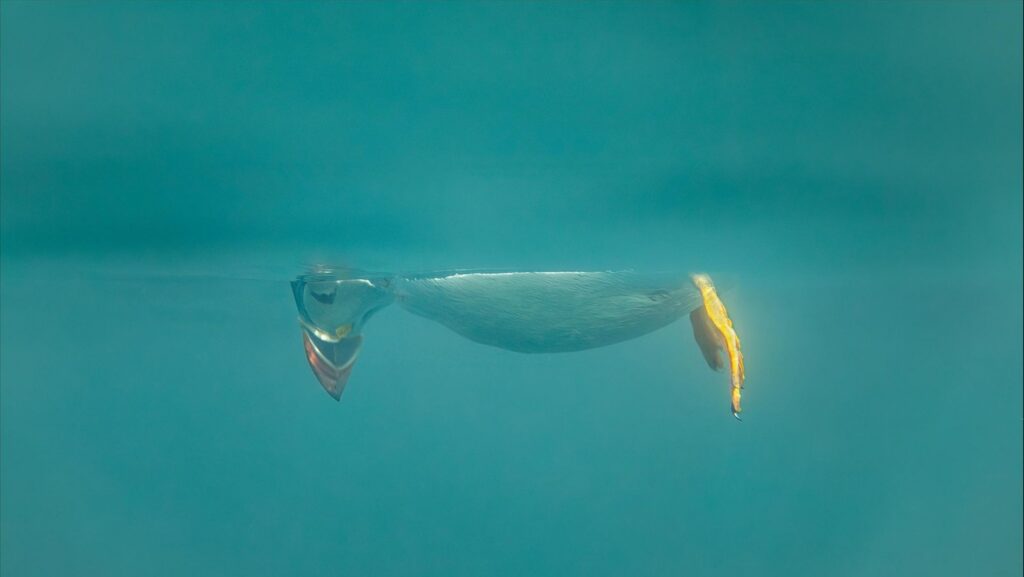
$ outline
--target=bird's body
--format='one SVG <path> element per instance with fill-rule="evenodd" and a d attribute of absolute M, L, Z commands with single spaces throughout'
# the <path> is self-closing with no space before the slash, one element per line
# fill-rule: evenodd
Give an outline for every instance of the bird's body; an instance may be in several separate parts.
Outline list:
<path fill-rule="evenodd" d="M 321 268 L 291 283 L 299 311 L 307 360 L 321 384 L 335 399 L 339 399 L 363 344 L 362 329 L 373 314 L 395 302 L 408 311 L 437 322 L 473 341 L 522 353 L 574 352 L 604 346 L 643 336 L 689 314 L 700 349 L 713 370 L 722 368 L 722 348 L 728 352 L 733 380 L 733 412 L 739 413 L 739 392 L 743 379 L 739 343 L 724 307 L 707 275 L 643 274 L 629 271 L 613 272 L 459 272 L 407 275 L 375 274 Z"/>
<path fill-rule="evenodd" d="M 396 302 L 411 312 L 438 322 L 467 338 L 485 344 L 524 353 L 570 352 L 603 346 L 638 337 L 667 325 L 700 306 L 700 296 L 686 280 L 668 275 L 645 275 L 629 272 L 517 272 L 456 274 L 434 277 L 398 279 L 395 290 Z"/>

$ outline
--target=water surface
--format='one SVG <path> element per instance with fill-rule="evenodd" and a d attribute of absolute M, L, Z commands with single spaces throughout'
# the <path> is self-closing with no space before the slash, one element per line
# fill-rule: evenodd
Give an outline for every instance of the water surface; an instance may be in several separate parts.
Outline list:
<path fill-rule="evenodd" d="M 1022 506 L 1021 6 L 1017 2 L 708 4 L 542 3 L 2 3 L 2 46 L 2 253 L 0 283 L 0 574 L 75 575 L 1021 575 Z M 525 355 L 473 343 L 434 323 L 391 307 L 366 326 L 364 347 L 340 404 L 326 396 L 306 366 L 288 280 L 316 262 L 398 271 L 449 269 L 703 271 L 734 282 L 725 298 L 743 339 L 748 374 L 742 424 L 729 417 L 725 375 L 709 372 L 685 321 L 617 345 L 571 354 Z"/>

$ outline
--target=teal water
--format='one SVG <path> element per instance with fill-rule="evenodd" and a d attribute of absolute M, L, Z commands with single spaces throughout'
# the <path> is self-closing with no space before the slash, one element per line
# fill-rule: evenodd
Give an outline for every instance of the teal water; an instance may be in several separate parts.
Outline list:
<path fill-rule="evenodd" d="M 18 2 L 0 2 L 0 274 L 0 575 L 31 575 L 781 575 L 1020 575 L 1022 571 L 1022 11 L 1020 2 L 792 3 L 408 3 Z M 397 309 L 384 311 L 366 327 L 364 348 L 340 404 L 327 397 L 305 364 L 288 279 L 318 261 L 393 272 L 444 269 L 707 271 L 733 286 L 724 296 L 743 340 L 748 374 L 742 424 L 728 415 L 726 377 L 708 370 L 685 321 L 622 344 L 572 354 L 524 355 L 472 343 L 439 325 Z"/>

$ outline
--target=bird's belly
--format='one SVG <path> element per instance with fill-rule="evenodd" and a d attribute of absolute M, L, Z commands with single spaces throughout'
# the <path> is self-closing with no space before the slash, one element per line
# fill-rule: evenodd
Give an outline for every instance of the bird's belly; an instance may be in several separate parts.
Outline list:
<path fill-rule="evenodd" d="M 559 273 L 491 273 L 457 274 L 443 277 L 402 279 L 396 290 L 397 301 L 411 312 L 438 322 L 474 341 L 519 352 L 568 352 L 603 346 L 637 337 L 667 325 L 692 310 L 695 305 L 693 289 L 686 283 L 657 279 L 638 278 L 630 273 Z"/>

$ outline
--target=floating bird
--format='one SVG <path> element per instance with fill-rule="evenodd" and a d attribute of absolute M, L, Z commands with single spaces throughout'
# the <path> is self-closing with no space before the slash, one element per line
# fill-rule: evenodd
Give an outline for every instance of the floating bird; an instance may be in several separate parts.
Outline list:
<path fill-rule="evenodd" d="M 744 375 L 743 358 L 737 333 L 709 275 L 642 274 L 630 271 L 600 272 L 457 272 L 403 275 L 369 273 L 319 266 L 292 282 L 307 361 L 324 389 L 339 401 L 363 343 L 362 332 L 368 320 L 378 311 L 395 303 L 408 311 L 437 322 L 467 338 L 480 343 L 522 353 L 572 352 L 605 346 L 642 336 L 689 315 L 695 339 L 708 365 L 716 371 L 726 367 L 727 355 L 731 389 L 731 413 L 739 419 Z"/>

